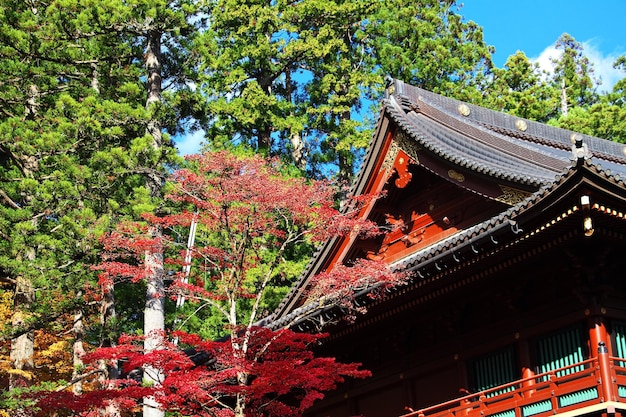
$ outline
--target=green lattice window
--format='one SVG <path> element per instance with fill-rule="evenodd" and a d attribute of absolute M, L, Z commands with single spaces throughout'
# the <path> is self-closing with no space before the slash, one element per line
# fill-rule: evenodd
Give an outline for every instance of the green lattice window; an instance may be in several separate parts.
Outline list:
<path fill-rule="evenodd" d="M 537 373 L 543 373 L 559 369 L 582 362 L 585 358 L 585 352 L 581 327 L 571 328 L 544 336 L 536 340 L 534 344 L 534 355 L 536 362 Z M 582 370 L 584 366 L 580 365 L 556 372 L 557 377 L 570 374 Z"/>
<path fill-rule="evenodd" d="M 506 348 L 487 355 L 476 358 L 468 362 L 468 372 L 472 391 L 477 392 L 486 390 L 512 382 L 520 378 L 516 359 L 515 350 L 512 346 Z M 515 389 L 511 386 L 489 394 L 488 396 L 493 396 Z"/>
<path fill-rule="evenodd" d="M 622 358 L 626 358 L 626 323 L 618 322 L 613 324 L 613 328 L 615 337 L 614 340 L 614 348 L 613 350 L 616 357 Z M 620 361 L 618 366 L 626 366 L 626 361 Z"/>

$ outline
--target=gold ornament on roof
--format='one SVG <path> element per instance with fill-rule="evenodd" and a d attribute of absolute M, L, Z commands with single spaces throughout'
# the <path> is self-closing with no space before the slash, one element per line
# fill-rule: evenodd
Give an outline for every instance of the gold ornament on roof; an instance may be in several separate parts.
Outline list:
<path fill-rule="evenodd" d="M 465 180 L 465 178 L 463 174 L 459 173 L 454 170 L 449 170 L 448 172 L 448 176 L 452 179 L 453 179 L 459 182 L 464 182 Z"/>
<path fill-rule="evenodd" d="M 526 121 L 521 119 L 518 119 L 515 123 L 516 128 L 521 131 L 526 131 L 528 126 L 527 125 Z"/>
<path fill-rule="evenodd" d="M 470 115 L 471 111 L 468 105 L 464 103 L 460 104 L 459 103 L 458 110 L 461 115 L 466 117 Z"/>
<path fill-rule="evenodd" d="M 386 155 L 382 165 L 382 169 L 388 173 L 392 168 L 395 160 L 400 148 L 396 140 L 392 140 L 392 141 Z"/>
<path fill-rule="evenodd" d="M 417 142 L 413 139 L 409 137 L 403 132 L 402 132 L 396 136 L 397 142 L 399 147 L 416 163 L 418 162 L 418 153 L 421 149 Z"/>

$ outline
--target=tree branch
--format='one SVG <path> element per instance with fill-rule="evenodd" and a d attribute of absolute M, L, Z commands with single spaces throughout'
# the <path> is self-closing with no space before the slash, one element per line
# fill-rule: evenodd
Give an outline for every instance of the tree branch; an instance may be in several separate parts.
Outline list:
<path fill-rule="evenodd" d="M 20 207 L 16 202 L 11 199 L 5 192 L 0 189 L 0 197 L 2 197 L 11 207 L 19 209 Z"/>
<path fill-rule="evenodd" d="M 0 277 L 0 283 L 7 283 L 12 285 L 16 285 L 17 281 L 16 280 L 9 277 L 3 276 L 5 277 Z"/>
<path fill-rule="evenodd" d="M 91 376 L 99 373 L 104 374 L 105 374 L 104 370 L 100 369 L 96 369 L 91 371 L 84 374 L 79 375 L 71 380 L 67 383 L 66 384 L 55 389 L 55 392 L 61 392 L 75 384 L 86 379 Z"/>

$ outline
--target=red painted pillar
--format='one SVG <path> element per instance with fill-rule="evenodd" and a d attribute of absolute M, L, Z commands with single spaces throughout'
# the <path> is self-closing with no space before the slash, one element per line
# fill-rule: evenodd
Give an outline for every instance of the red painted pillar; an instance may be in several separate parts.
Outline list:
<path fill-rule="evenodd" d="M 523 386 L 525 388 L 524 395 L 527 396 L 531 396 L 534 391 L 527 388 L 535 385 L 535 379 L 531 378 L 536 374 L 535 373 L 532 368 L 532 365 L 529 345 L 527 340 L 520 340 L 518 345 L 519 347 L 520 362 L 522 369 L 522 379 L 524 379 Z"/>
<path fill-rule="evenodd" d="M 606 329 L 604 322 L 604 318 L 600 316 L 589 317 L 589 349 L 591 357 L 598 357 L 599 353 L 597 349 L 599 343 L 602 342 L 608 347 L 609 335 Z"/>
<path fill-rule="evenodd" d="M 610 337 L 608 333 L 602 316 L 591 317 L 589 329 L 590 352 L 591 356 L 597 358 L 600 373 L 601 385 L 599 394 L 603 397 L 604 402 L 613 401 L 615 396 L 613 379 L 611 375 L 611 363 L 610 359 L 611 353 Z"/>

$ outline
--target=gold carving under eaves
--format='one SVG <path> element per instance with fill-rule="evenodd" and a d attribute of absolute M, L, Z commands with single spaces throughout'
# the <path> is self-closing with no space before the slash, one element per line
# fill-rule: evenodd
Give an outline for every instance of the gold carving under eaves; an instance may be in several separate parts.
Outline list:
<path fill-rule="evenodd" d="M 520 202 L 529 197 L 532 194 L 529 192 L 506 186 L 502 185 L 499 186 L 503 194 L 497 197 L 496 200 L 512 206 Z"/>
<path fill-rule="evenodd" d="M 418 151 L 420 148 L 417 143 L 403 132 L 399 132 L 395 134 L 382 166 L 382 169 L 390 174 L 399 151 L 402 150 L 410 157 L 413 163 L 417 163 L 418 159 Z"/>
<path fill-rule="evenodd" d="M 411 158 L 414 163 L 418 163 L 418 153 L 421 149 L 420 147 L 414 139 L 410 138 L 403 132 L 399 132 L 394 139 L 396 140 L 400 148 Z"/>
<path fill-rule="evenodd" d="M 385 172 L 389 173 L 393 167 L 393 164 L 396 158 L 400 148 L 399 147 L 396 141 L 392 141 L 392 142 L 383 162 L 382 167 L 382 168 Z"/>

